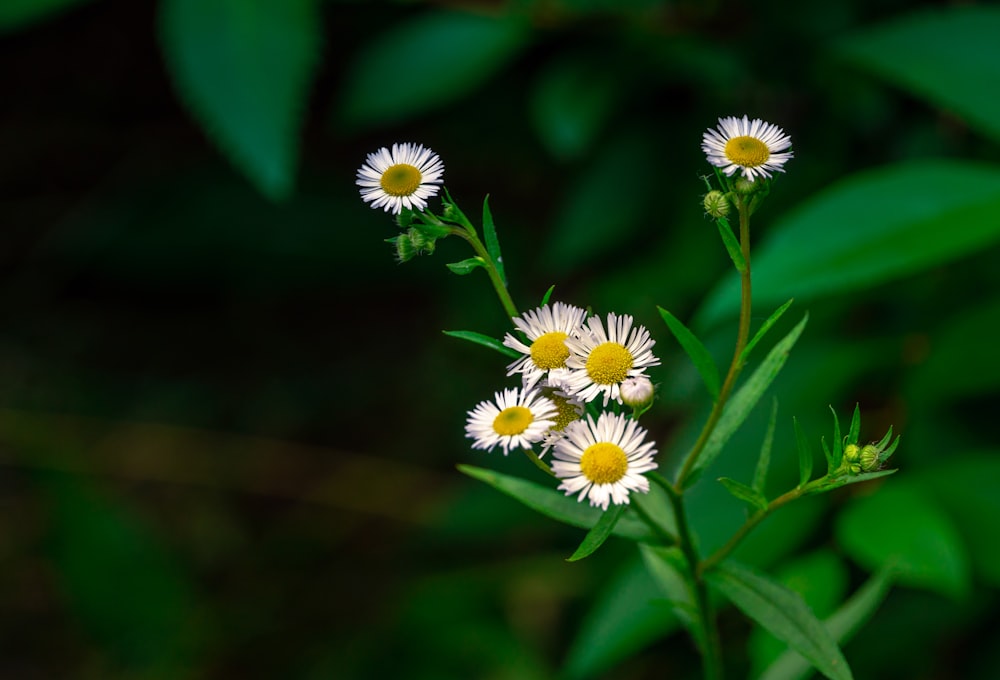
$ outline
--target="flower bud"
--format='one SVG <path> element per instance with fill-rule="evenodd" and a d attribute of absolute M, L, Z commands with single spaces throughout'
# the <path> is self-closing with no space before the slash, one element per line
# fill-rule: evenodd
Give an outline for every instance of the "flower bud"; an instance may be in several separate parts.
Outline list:
<path fill-rule="evenodd" d="M 652 403 L 654 395 L 654 387 L 649 378 L 644 376 L 629 377 L 621 383 L 620 390 L 622 402 L 627 406 L 637 409 L 641 409 Z"/>
<path fill-rule="evenodd" d="M 436 239 L 428 236 L 423 232 L 415 227 L 411 227 L 407 234 L 413 246 L 419 252 L 433 253 Z"/>
<path fill-rule="evenodd" d="M 843 459 L 846 463 L 853 464 L 857 464 L 860 460 L 861 449 L 856 444 L 849 444 L 844 448 Z"/>
<path fill-rule="evenodd" d="M 386 242 L 394 244 L 396 252 L 396 260 L 400 263 L 406 262 L 416 257 L 419 253 L 419 249 L 415 247 L 409 235 L 404 233 L 392 238 L 386 240 Z"/>
<path fill-rule="evenodd" d="M 877 446 L 873 444 L 868 444 L 861 449 L 859 456 L 859 464 L 862 470 L 866 472 L 870 472 L 876 470 L 880 467 L 880 452 Z"/>
<path fill-rule="evenodd" d="M 706 213 L 710 216 L 717 219 L 726 216 L 730 210 L 730 204 L 723 192 L 716 190 L 712 190 L 705 195 L 703 201 L 703 206 Z"/>
<path fill-rule="evenodd" d="M 733 182 L 733 190 L 738 194 L 742 196 L 748 196 L 755 193 L 761 189 L 761 183 L 750 180 L 741 176 Z"/>

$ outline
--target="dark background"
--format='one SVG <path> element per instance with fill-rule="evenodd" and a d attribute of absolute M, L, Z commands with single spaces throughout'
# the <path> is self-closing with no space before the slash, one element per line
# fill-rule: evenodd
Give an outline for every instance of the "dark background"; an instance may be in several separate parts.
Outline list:
<path fill-rule="evenodd" d="M 443 265 L 469 256 L 461 242 L 442 241 L 436 254 L 398 266 L 385 239 L 396 234 L 391 218 L 362 204 L 353 179 L 366 154 L 397 141 L 423 142 L 442 156 L 451 195 L 474 220 L 489 193 L 515 300 L 527 310 L 555 283 L 557 300 L 635 315 L 657 337 L 663 400 L 648 418 L 668 472 L 707 409 L 707 398 L 654 307 L 691 320 L 717 282 L 733 275 L 714 228 L 701 214 L 702 132 L 723 115 L 763 116 L 792 135 L 795 153 L 752 227 L 764 253 L 780 218 L 869 168 L 911 168 L 928 159 L 950 159 L 994 173 L 1000 150 L 976 98 L 948 106 L 920 83 L 890 76 L 843 45 L 870 29 L 922 16 L 940 17 L 940 45 L 983 49 L 944 16 L 976 6 L 894 1 L 768 2 L 548 1 L 503 3 L 263 2 L 20 2 L 0 11 L 0 659 L 2 677 L 582 678 L 698 677 L 698 659 L 626 542 L 613 541 L 583 563 L 564 562 L 582 536 L 459 474 L 458 462 L 534 477 L 528 460 L 471 451 L 462 431 L 466 411 L 505 385 L 503 357 L 439 333 L 462 328 L 502 336 L 509 326 L 482 272 L 456 278 Z M 891 553 L 906 569 L 882 608 L 844 650 L 858 678 L 994 678 L 1000 676 L 996 523 L 999 518 L 995 423 L 1000 373 L 993 344 L 1000 321 L 998 183 L 991 174 L 983 198 L 919 245 L 932 256 L 907 258 L 906 238 L 887 237 L 878 247 L 904 254 L 902 268 L 877 269 L 862 282 L 800 294 L 767 345 L 809 311 L 810 323 L 774 389 L 781 408 L 771 491 L 796 483 L 791 415 L 817 440 L 832 433 L 828 404 L 846 421 L 860 402 L 865 440 L 878 440 L 891 423 L 903 436 L 893 478 L 808 502 L 767 526 L 743 556 L 802 589 L 819 616 L 826 616 Z M 737 527 L 744 512 L 712 480 L 751 471 L 768 414 L 761 406 L 692 498 L 696 525 L 705 546 L 716 545 Z M 738 613 L 725 609 L 721 620 L 728 665 L 734 678 L 756 672 L 777 652 Z M 983 68 L 955 89 L 996 93 L 1000 53 L 967 54 Z M 722 364 L 735 331 L 731 314 L 695 326 Z M 923 189 L 904 190 L 871 209 L 932 214 Z M 840 262 L 803 249 L 808 269 L 849 271 L 860 252 Z M 960 248 L 952 242 L 973 222 L 982 234 Z M 820 230 L 838 231 L 835 200 Z M 778 305 L 765 301 L 754 324 Z"/>

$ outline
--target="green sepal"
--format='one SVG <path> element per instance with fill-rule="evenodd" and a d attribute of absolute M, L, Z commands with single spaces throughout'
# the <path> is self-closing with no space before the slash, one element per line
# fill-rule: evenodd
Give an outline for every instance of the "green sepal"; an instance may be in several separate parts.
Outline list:
<path fill-rule="evenodd" d="M 446 335 L 464 340 L 490 348 L 510 358 L 519 358 L 523 355 L 515 350 L 504 345 L 498 340 L 489 336 L 477 332 L 467 331 L 441 331 Z"/>
<path fill-rule="evenodd" d="M 752 489 L 763 496 L 765 489 L 767 475 L 769 467 L 778 410 L 778 402 L 776 396 L 772 402 L 772 409 L 767 428 L 754 474 L 752 485 Z"/>
<path fill-rule="evenodd" d="M 554 283 L 552 286 L 550 286 L 542 298 L 540 306 L 544 306 L 544 305 L 548 304 L 555 287 Z"/>
<path fill-rule="evenodd" d="M 572 562 L 580 560 L 594 553 L 611 535 L 617 523 L 624 513 L 628 506 L 624 504 L 612 504 L 607 510 L 602 513 L 597 523 L 586 535 L 577 549 L 566 561 Z"/>
<path fill-rule="evenodd" d="M 807 439 L 797 420 L 797 418 L 793 417 L 793 423 L 799 457 L 800 479 L 800 487 L 805 486 L 809 481 L 812 475 L 814 461 L 812 451 Z"/>
<path fill-rule="evenodd" d="M 489 485 L 541 514 L 569 525 L 589 530 L 597 524 L 603 514 L 600 509 L 578 502 L 575 498 L 566 496 L 561 492 L 524 479 L 469 465 L 459 464 L 457 467 L 459 471 Z M 658 545 L 667 545 L 662 537 L 632 513 L 625 513 L 613 527 L 611 534 L 637 542 Z"/>
<path fill-rule="evenodd" d="M 795 298 L 789 300 L 780 307 L 766 320 L 741 352 L 739 360 L 741 364 L 745 362 L 752 350 L 792 304 Z"/>
<path fill-rule="evenodd" d="M 664 308 L 658 306 L 659 313 L 676 339 L 688 355 L 701 376 L 713 400 L 718 398 L 720 387 L 720 380 L 716 364 L 703 344 L 685 325 Z"/>
<path fill-rule="evenodd" d="M 747 503 L 758 510 L 766 510 L 768 506 L 768 502 L 761 492 L 755 489 L 730 478 L 724 477 L 720 477 L 718 480 L 732 496 Z"/>
<path fill-rule="evenodd" d="M 489 196 L 487 194 L 483 204 L 483 229 L 486 249 L 505 287 L 507 282 L 499 243 L 492 215 L 488 203 Z"/>
<path fill-rule="evenodd" d="M 446 266 L 454 273 L 460 275 L 466 275 L 478 268 L 486 266 L 482 258 L 475 256 L 459 262 L 453 263 L 448 263 Z"/>
<path fill-rule="evenodd" d="M 853 675 L 837 643 L 827 629 L 816 617 L 800 595 L 766 575 L 730 560 L 720 564 L 706 574 L 709 583 L 746 615 L 758 623 L 763 628 L 798 652 L 818 670 L 832 680 L 853 680 Z"/>
<path fill-rule="evenodd" d="M 742 424 L 784 365 L 792 348 L 804 329 L 808 319 L 808 314 L 781 340 L 775 345 L 745 383 L 733 396 L 726 405 L 718 422 L 688 477 L 684 481 L 684 488 L 689 488 L 721 452 L 723 446 Z"/>
<path fill-rule="evenodd" d="M 747 270 L 746 262 L 739 243 L 736 238 L 728 221 L 725 217 L 721 217 L 716 220 L 717 228 L 727 251 L 732 261 L 738 272 L 743 273 Z"/>

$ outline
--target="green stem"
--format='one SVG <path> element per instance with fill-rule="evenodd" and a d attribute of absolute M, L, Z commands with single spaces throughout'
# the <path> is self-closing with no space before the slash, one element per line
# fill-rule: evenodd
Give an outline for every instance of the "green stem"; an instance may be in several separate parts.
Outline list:
<path fill-rule="evenodd" d="M 641 505 L 638 501 L 630 503 L 630 505 L 642 521 L 655 533 L 662 539 L 666 545 L 672 545 L 678 543 L 678 539 L 661 526 Z"/>
<path fill-rule="evenodd" d="M 472 226 L 468 225 L 464 228 L 453 228 L 452 233 L 465 239 L 472 247 L 476 255 L 482 260 L 487 273 L 503 307 L 508 316 L 512 318 L 519 316 L 519 312 L 511 297 L 501 276 L 488 252 L 482 243 Z"/>
<path fill-rule="evenodd" d="M 555 475 L 550 466 L 541 460 L 537 454 L 530 448 L 521 449 L 529 459 L 540 469 L 548 475 L 555 477 Z"/>
<path fill-rule="evenodd" d="M 735 534 L 730 538 L 728 542 L 699 564 L 697 571 L 699 578 L 714 567 L 729 555 L 755 527 L 775 510 L 788 503 L 799 498 L 809 491 L 811 485 L 805 485 L 791 490 L 771 501 L 765 509 L 759 510 L 747 519 Z"/>
<path fill-rule="evenodd" d="M 744 364 L 742 355 L 749 337 L 752 298 L 749 223 L 750 210 L 744 198 L 737 198 L 737 205 L 739 215 L 740 247 L 746 265 L 741 274 L 741 297 L 740 314 L 736 345 L 731 363 L 712 410 L 695 443 L 685 458 L 682 468 L 677 478 L 676 485 L 678 489 L 683 489 L 686 480 L 693 470 L 696 462 L 716 426 Z"/>
<path fill-rule="evenodd" d="M 704 680 L 722 680 L 723 670 L 720 641 L 713 608 L 709 599 L 707 586 L 698 568 L 699 559 L 686 516 L 682 492 L 662 476 L 654 472 L 648 476 L 666 491 L 674 511 L 678 534 L 677 541 L 689 568 L 686 576 L 695 599 L 702 646 Z"/>

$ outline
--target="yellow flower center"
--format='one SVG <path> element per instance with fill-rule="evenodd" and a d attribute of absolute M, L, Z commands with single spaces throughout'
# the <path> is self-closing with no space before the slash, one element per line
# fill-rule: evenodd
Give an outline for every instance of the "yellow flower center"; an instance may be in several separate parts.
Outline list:
<path fill-rule="evenodd" d="M 382 174 L 380 181 L 381 188 L 390 196 L 400 197 L 412 195 L 420 185 L 422 178 L 421 172 L 414 166 L 407 164 L 397 164 L 389 167 Z"/>
<path fill-rule="evenodd" d="M 542 335 L 531 344 L 530 351 L 532 360 L 536 367 L 545 370 L 564 367 L 565 361 L 569 355 L 569 351 L 564 342 L 567 336 L 565 332 L 554 331 Z"/>
<path fill-rule="evenodd" d="M 514 406 L 503 409 L 495 418 L 493 424 L 493 429 L 498 435 L 505 436 L 517 435 L 523 433 L 534 420 L 532 413 L 529 408 L 522 406 Z"/>
<path fill-rule="evenodd" d="M 731 162 L 742 167 L 754 167 L 762 165 L 768 161 L 770 154 L 768 146 L 757 138 L 749 136 L 738 136 L 730 139 L 725 145 L 725 155 Z"/>
<path fill-rule="evenodd" d="M 549 430 L 556 431 L 561 431 L 570 423 L 580 418 L 580 416 L 571 400 L 557 395 L 552 395 L 549 397 L 553 402 L 557 409 L 557 414 L 553 419 L 554 423 Z"/>
<path fill-rule="evenodd" d="M 619 383 L 625 379 L 633 365 L 633 358 L 631 354 L 623 345 L 613 342 L 607 342 L 598 346 L 591 351 L 586 363 L 586 369 L 589 377 L 595 384 L 610 385 Z"/>
<path fill-rule="evenodd" d="M 628 468 L 628 459 L 623 449 L 613 443 L 599 442 L 588 447 L 584 452 L 580 460 L 581 471 L 590 481 L 596 484 L 604 484 L 615 483 L 624 477 Z"/>

